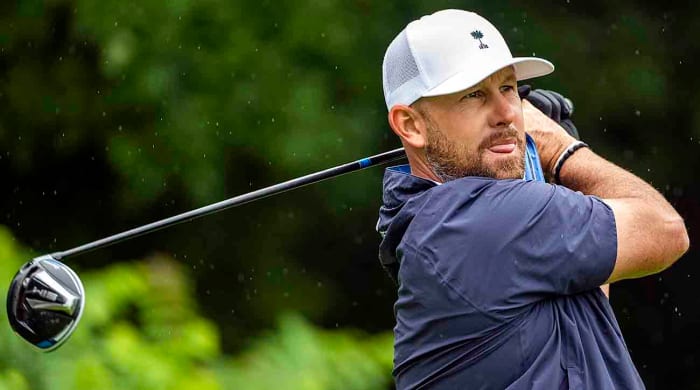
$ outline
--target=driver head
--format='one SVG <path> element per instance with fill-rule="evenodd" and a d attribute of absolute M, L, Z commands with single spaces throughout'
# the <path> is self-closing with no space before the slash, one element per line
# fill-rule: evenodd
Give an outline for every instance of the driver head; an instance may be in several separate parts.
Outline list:
<path fill-rule="evenodd" d="M 67 266 L 47 254 L 36 258 L 24 265 L 15 276 L 10 287 L 7 299 L 8 319 L 13 329 L 17 334 L 40 350 L 47 352 L 56 349 L 69 338 L 79 321 L 83 311 L 84 303 L 84 288 L 78 276 Z"/>

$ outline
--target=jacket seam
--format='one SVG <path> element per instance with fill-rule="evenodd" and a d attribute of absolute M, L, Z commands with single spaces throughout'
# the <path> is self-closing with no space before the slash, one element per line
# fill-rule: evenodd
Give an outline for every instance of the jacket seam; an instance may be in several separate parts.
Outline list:
<path fill-rule="evenodd" d="M 429 257 L 424 252 L 408 242 L 404 241 L 404 245 L 413 251 L 431 265 L 435 273 L 439 278 L 439 282 L 451 290 L 466 303 L 472 306 L 480 313 L 498 322 L 504 323 L 509 322 L 498 316 L 485 310 L 480 306 L 474 303 L 466 296 L 462 292 L 455 288 L 439 270 L 435 263 L 429 260 Z"/>

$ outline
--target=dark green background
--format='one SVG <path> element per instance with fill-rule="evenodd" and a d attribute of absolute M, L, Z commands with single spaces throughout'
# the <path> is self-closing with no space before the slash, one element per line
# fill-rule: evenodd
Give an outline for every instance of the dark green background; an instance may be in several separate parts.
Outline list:
<path fill-rule="evenodd" d="M 536 87 L 558 90 L 576 102 L 575 121 L 583 138 L 598 153 L 654 184 L 686 218 L 692 249 L 673 268 L 658 275 L 612 285 L 611 300 L 634 361 L 649 389 L 700 388 L 697 291 L 698 255 L 693 246 L 700 217 L 696 178 L 700 163 L 700 105 L 698 73 L 700 13 L 696 2 L 588 1 L 305 1 L 249 1 L 54 0 L 2 2 L 0 17 L 0 223 L 35 254 L 68 249 L 88 241 L 274 183 L 400 146 L 388 128 L 381 84 L 381 63 L 385 47 L 408 21 L 442 8 L 473 9 L 489 19 L 501 30 L 515 55 L 536 55 L 551 60 L 558 69 L 552 75 L 529 82 Z M 220 332 L 223 355 L 234 356 L 247 350 L 287 312 L 297 313 L 318 327 L 340 332 L 350 329 L 384 335 L 392 330 L 395 289 L 377 261 L 378 236 L 374 230 L 381 194 L 382 168 L 357 173 L 227 211 L 69 260 L 78 272 L 91 272 L 155 255 L 173 257 L 193 283 L 196 305 Z M 15 362 L 7 360 L 0 367 L 12 368 Z"/>

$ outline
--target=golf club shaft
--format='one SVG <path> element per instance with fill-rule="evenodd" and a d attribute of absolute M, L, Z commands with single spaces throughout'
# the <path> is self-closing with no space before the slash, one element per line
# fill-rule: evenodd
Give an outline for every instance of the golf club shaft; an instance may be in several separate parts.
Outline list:
<path fill-rule="evenodd" d="M 352 172 L 397 160 L 405 157 L 405 152 L 403 148 L 393 150 L 314 173 L 297 178 L 228 199 L 167 218 L 95 241 L 61 252 L 51 253 L 52 257 L 57 260 L 80 254 L 101 248 L 180 223 L 185 222 L 216 212 L 277 194 Z"/>

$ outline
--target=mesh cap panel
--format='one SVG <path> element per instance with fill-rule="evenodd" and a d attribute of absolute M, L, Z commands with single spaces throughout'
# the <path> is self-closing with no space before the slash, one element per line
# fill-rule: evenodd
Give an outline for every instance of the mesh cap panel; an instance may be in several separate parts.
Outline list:
<path fill-rule="evenodd" d="M 409 46 L 405 29 L 393 40 L 387 49 L 384 59 L 383 68 L 383 86 L 385 98 L 389 106 L 389 97 L 393 94 L 404 84 L 420 76 L 419 70 L 416 63 Z"/>

